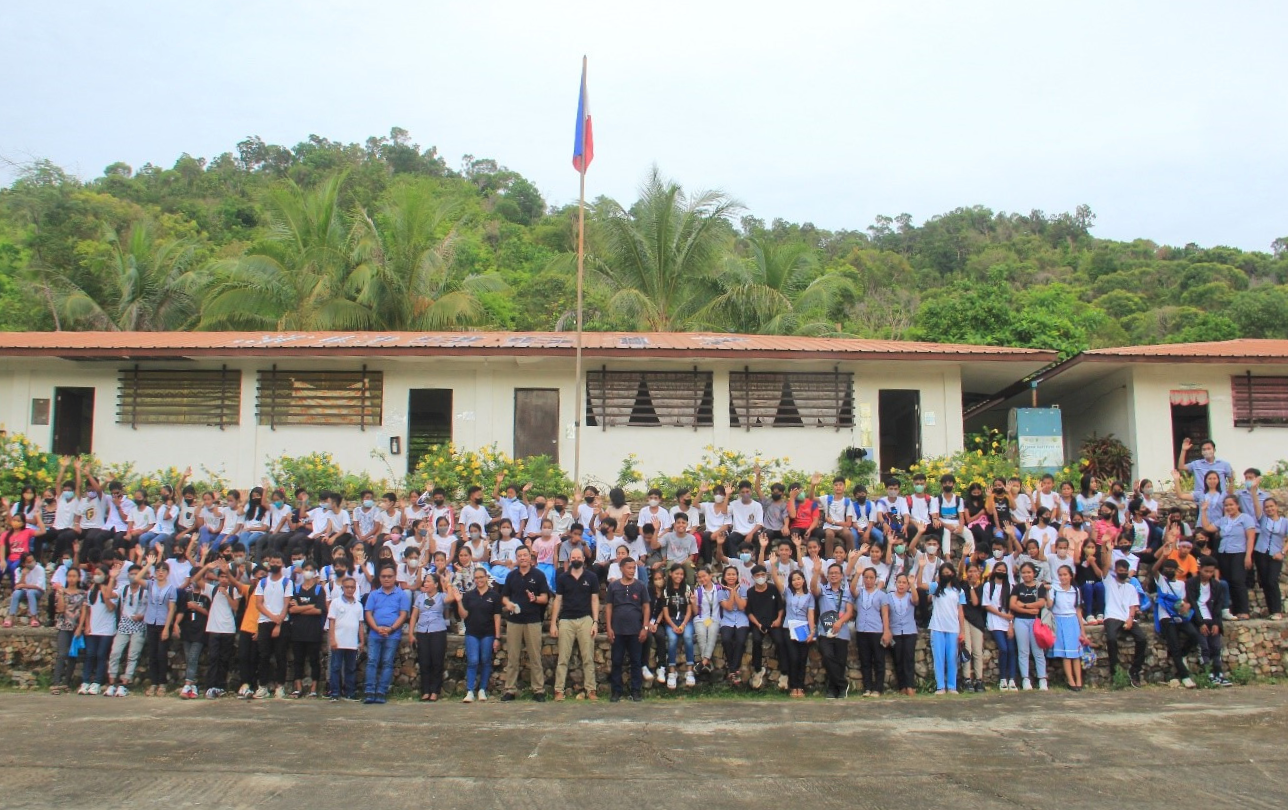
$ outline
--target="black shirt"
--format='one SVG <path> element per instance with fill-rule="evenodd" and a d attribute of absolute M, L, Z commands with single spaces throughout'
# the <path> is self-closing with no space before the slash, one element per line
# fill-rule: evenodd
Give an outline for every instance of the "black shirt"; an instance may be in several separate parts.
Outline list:
<path fill-rule="evenodd" d="M 545 610 L 544 606 L 530 601 L 527 595 L 529 591 L 537 597 L 543 594 L 549 595 L 549 586 L 545 574 L 534 566 L 525 575 L 517 568 L 513 569 L 507 577 L 500 593 L 512 603 L 521 607 L 519 614 L 505 613 L 507 621 L 520 624 L 537 623 L 541 621 Z"/>
<path fill-rule="evenodd" d="M 1047 598 L 1047 588 L 1041 584 L 1026 585 L 1022 583 L 1017 583 L 1013 588 L 1011 592 L 1012 598 L 1017 599 L 1021 604 L 1030 605 L 1037 602 L 1038 600 Z M 1038 618 L 1033 614 L 1017 614 L 1017 618 Z"/>
<path fill-rule="evenodd" d="M 970 588 L 966 587 L 966 603 L 963 610 L 967 623 L 976 628 L 982 630 L 986 628 L 986 622 L 987 614 L 983 607 L 983 584 Z"/>
<path fill-rule="evenodd" d="M 556 580 L 556 593 L 562 599 L 559 619 L 578 619 L 591 616 L 592 596 L 599 593 L 599 582 L 597 576 L 587 568 L 583 568 L 580 576 L 576 577 L 566 571 L 559 574 Z"/>
<path fill-rule="evenodd" d="M 663 595 L 663 600 L 671 621 L 676 626 L 680 625 L 684 620 L 693 596 L 693 589 L 686 583 L 682 583 L 677 587 L 672 583 L 668 581 L 664 588 Z"/>
<path fill-rule="evenodd" d="M 322 642 L 322 627 L 326 611 L 326 601 L 324 591 L 320 585 L 315 584 L 311 591 L 298 586 L 293 597 L 295 605 L 316 607 L 322 612 L 318 615 L 292 614 L 290 624 L 292 641 L 305 642 Z"/>
<path fill-rule="evenodd" d="M 638 580 L 633 580 L 629 586 L 618 579 L 609 583 L 607 593 L 608 604 L 612 606 L 611 627 L 614 633 L 622 636 L 637 635 L 643 629 L 644 605 L 649 602 L 648 587 Z"/>
<path fill-rule="evenodd" d="M 208 618 L 208 614 L 211 604 L 211 599 L 202 592 L 185 589 L 179 592 L 176 609 L 181 617 L 180 622 L 181 638 L 182 642 L 199 642 L 204 641 Z M 205 609 L 208 613 L 202 613 L 192 609 L 193 605 L 199 606 Z"/>
<path fill-rule="evenodd" d="M 754 616 L 761 625 L 767 629 L 778 617 L 779 612 L 784 609 L 784 602 L 777 588 L 773 584 L 768 584 L 763 592 L 759 591 L 754 587 L 748 590 L 747 597 L 746 613 L 750 616 Z"/>
<path fill-rule="evenodd" d="M 480 594 L 476 588 L 466 591 L 461 598 L 463 608 L 468 614 L 464 622 L 467 635 L 476 638 L 494 637 L 496 630 L 494 617 L 502 612 L 500 592 L 495 588 L 489 587 L 485 593 Z"/>

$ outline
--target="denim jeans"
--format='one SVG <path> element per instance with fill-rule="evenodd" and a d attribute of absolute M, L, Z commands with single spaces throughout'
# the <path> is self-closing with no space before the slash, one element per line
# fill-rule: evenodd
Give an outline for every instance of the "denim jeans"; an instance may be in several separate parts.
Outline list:
<path fill-rule="evenodd" d="M 352 698 L 356 692 L 357 649 L 339 649 L 330 651 L 329 672 L 329 690 L 330 696 Z"/>
<path fill-rule="evenodd" d="M 210 548 L 216 540 L 217 534 L 212 532 L 207 528 L 203 526 L 199 532 L 198 541 L 204 557 L 204 552 Z"/>
<path fill-rule="evenodd" d="M 84 635 L 84 643 L 82 673 L 82 683 L 86 685 L 93 684 L 104 684 L 106 680 L 106 673 L 109 654 L 115 635 Z"/>
<path fill-rule="evenodd" d="M 39 598 L 42 592 L 34 589 L 14 590 L 11 599 L 9 613 L 9 619 L 16 619 L 18 609 L 21 602 L 25 597 L 28 607 L 29 619 L 36 619 L 37 617 Z"/>
<path fill-rule="evenodd" d="M 1047 677 L 1047 665 L 1045 651 L 1037 644 L 1034 634 L 1035 619 L 1016 618 L 1014 621 L 1015 635 L 1018 651 L 1018 660 L 1021 677 L 1026 679 L 1030 677 L 1030 657 L 1033 661 L 1036 669 L 1036 678 L 1043 679 Z"/>
<path fill-rule="evenodd" d="M 393 675 L 394 661 L 401 638 L 401 631 L 384 637 L 373 632 L 368 636 L 368 658 L 366 670 L 365 687 L 366 694 L 383 696 L 387 694 Z"/>
<path fill-rule="evenodd" d="M 666 628 L 668 657 L 668 665 L 673 668 L 677 665 L 677 648 L 681 633 L 677 633 L 675 629 L 668 624 Z M 684 625 L 682 633 L 686 653 L 686 660 L 689 665 L 695 664 L 694 651 L 694 632 L 692 622 L 688 622 Z"/>
<path fill-rule="evenodd" d="M 204 641 L 193 641 L 195 642 L 183 641 L 186 665 L 185 670 L 185 684 L 196 684 L 198 677 L 199 661 L 204 645 Z"/>
<path fill-rule="evenodd" d="M 148 531 L 139 536 L 139 546 L 145 553 L 151 549 L 153 545 L 159 543 L 164 544 L 171 539 L 171 536 L 158 532 L 154 532 Z"/>
<path fill-rule="evenodd" d="M 992 635 L 998 650 L 999 680 L 1014 680 L 1016 676 L 1015 641 L 1005 630 L 992 630 Z"/>
<path fill-rule="evenodd" d="M 465 646 L 467 663 L 466 674 L 466 686 L 468 691 L 476 691 L 476 687 L 485 691 L 489 684 L 492 672 L 495 637 L 489 636 L 481 638 L 465 635 Z"/>
<path fill-rule="evenodd" d="M 1105 594 L 1104 583 L 1100 581 L 1094 581 L 1080 584 L 1082 606 L 1085 616 L 1089 617 L 1103 614 L 1105 609 Z"/>
<path fill-rule="evenodd" d="M 937 690 L 957 689 L 958 644 L 958 633 L 931 630 L 931 643 Z"/>

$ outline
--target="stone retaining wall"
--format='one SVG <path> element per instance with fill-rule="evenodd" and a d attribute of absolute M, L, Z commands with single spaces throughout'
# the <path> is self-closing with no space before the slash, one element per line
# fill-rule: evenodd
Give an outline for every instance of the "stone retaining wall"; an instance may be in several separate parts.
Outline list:
<path fill-rule="evenodd" d="M 1284 659 L 1288 649 L 1288 621 L 1255 620 L 1228 624 L 1223 657 L 1227 671 L 1244 666 L 1257 678 L 1284 676 Z M 50 628 L 14 628 L 0 631 L 0 682 L 32 689 L 52 674 L 56 635 Z M 444 694 L 461 694 L 465 667 L 464 646 L 461 636 L 449 635 Z M 1150 647 L 1146 662 L 1146 680 L 1163 683 L 1173 676 L 1162 640 L 1154 636 L 1151 624 L 1146 624 Z M 1097 665 L 1084 676 L 1088 685 L 1103 685 L 1109 680 L 1103 629 L 1091 626 L 1087 632 L 1098 655 Z M 414 652 L 407 646 L 400 649 L 396 664 L 395 685 L 417 688 L 417 666 Z M 933 664 L 930 657 L 928 633 L 923 631 L 915 656 L 918 680 L 933 682 Z M 605 635 L 597 639 L 595 657 L 601 691 L 605 692 L 611 649 Z M 548 692 L 551 688 L 557 656 L 556 641 L 545 636 L 542 653 Z M 814 690 L 823 682 L 823 673 L 817 650 L 812 648 L 807 673 L 807 687 Z M 171 686 L 182 682 L 183 658 L 178 642 L 172 642 L 169 658 L 172 675 Z M 491 691 L 500 694 L 507 651 L 503 645 L 496 657 Z M 996 679 L 995 646 L 988 639 L 985 652 L 986 680 L 991 686 Z M 863 689 L 857 658 L 851 643 L 849 676 L 853 689 Z M 580 659 L 575 652 L 569 671 L 569 690 L 581 687 Z M 776 678 L 778 657 L 771 644 L 766 646 L 766 661 L 770 675 Z M 1051 661 L 1050 674 L 1052 686 L 1064 682 L 1060 661 Z M 894 677 L 893 662 L 887 658 L 887 687 L 893 688 Z M 717 644 L 715 664 L 719 675 L 724 671 L 723 656 Z M 1129 639 L 1120 644 L 1124 661 L 1129 657 L 1133 642 Z M 137 684 L 146 685 L 144 659 L 140 660 Z M 230 682 L 234 688 L 239 683 L 234 660 Z M 521 686 L 528 684 L 526 665 L 521 675 Z M 362 683 L 364 666 L 360 660 L 358 679 Z M 1197 666 L 1196 653 L 1190 656 L 1191 669 Z M 749 652 L 743 663 L 745 675 L 750 661 Z M 772 681 L 764 689 L 773 689 Z"/>

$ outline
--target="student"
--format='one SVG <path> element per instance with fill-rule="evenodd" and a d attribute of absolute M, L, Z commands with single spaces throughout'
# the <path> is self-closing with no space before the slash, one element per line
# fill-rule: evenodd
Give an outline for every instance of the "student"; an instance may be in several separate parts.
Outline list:
<path fill-rule="evenodd" d="M 169 676 L 168 652 L 171 628 L 175 619 L 177 590 L 169 581 L 170 570 L 168 566 L 151 564 L 148 569 L 148 575 L 145 590 L 146 599 L 144 617 L 148 661 L 147 665 L 149 685 L 144 694 L 148 697 L 165 695 Z"/>
<path fill-rule="evenodd" d="M 763 506 L 752 498 L 752 484 L 744 479 L 738 483 L 739 498 L 729 506 L 729 514 L 731 522 L 727 543 L 737 548 L 745 541 L 753 541 L 762 529 L 764 522 Z"/>
<path fill-rule="evenodd" d="M 499 507 L 500 511 L 499 520 L 508 520 L 512 528 L 516 533 L 521 531 L 528 518 L 529 511 L 528 494 L 532 488 L 532 482 L 527 482 L 521 487 L 512 482 L 505 486 L 504 494 L 502 494 L 502 485 L 506 474 L 502 471 L 496 474 L 493 496 Z"/>
<path fill-rule="evenodd" d="M 501 583 L 509 573 L 516 566 L 515 553 L 523 544 L 519 537 L 514 524 L 509 517 L 501 517 L 498 522 L 498 540 L 491 545 L 490 566 L 489 570 L 492 577 L 496 582 Z M 472 579 L 468 586 L 465 590 L 472 589 Z M 616 529 L 616 522 L 612 521 L 612 530 Z M 605 519 L 606 523 L 612 519 Z M 608 542 L 612 543 L 611 536 Z"/>
<path fill-rule="evenodd" d="M 741 583 L 738 569 L 731 566 L 723 570 L 721 584 L 718 593 L 720 612 L 720 637 L 726 665 L 726 677 L 730 685 L 735 687 L 741 684 L 741 667 L 747 637 L 749 633 L 749 621 L 746 611 L 747 587 Z"/>
<path fill-rule="evenodd" d="M 1186 582 L 1186 601 L 1195 608 L 1192 620 L 1199 631 L 1200 666 L 1210 666 L 1209 681 L 1212 685 L 1226 687 L 1232 686 L 1232 682 L 1224 675 L 1222 657 L 1223 617 L 1228 607 L 1229 598 L 1227 586 L 1219 577 L 1217 560 L 1209 555 L 1199 559 L 1199 574 Z"/>
<path fill-rule="evenodd" d="M 666 685 L 669 690 L 677 688 L 678 671 L 677 656 L 679 641 L 683 638 L 688 668 L 685 675 L 685 686 L 690 688 L 696 685 L 693 669 L 695 663 L 693 626 L 694 600 L 693 589 L 686 581 L 684 565 L 676 563 L 669 568 L 663 594 L 665 609 L 662 615 L 667 639 L 667 668 Z"/>
<path fill-rule="evenodd" d="M 946 557 L 952 557 L 952 537 L 956 535 L 961 536 L 965 544 L 963 554 L 969 556 L 974 550 L 974 536 L 964 528 L 962 506 L 962 500 L 955 492 L 957 479 L 951 474 L 946 474 L 940 477 L 940 494 L 934 496 L 930 503 L 931 528 L 938 534 Z"/>
<path fill-rule="evenodd" d="M 364 618 L 368 633 L 369 652 L 364 685 L 365 696 L 364 705 L 387 703 L 387 693 L 392 680 L 395 657 L 402 638 L 402 629 L 408 620 L 410 612 L 410 595 L 396 586 L 396 570 L 391 566 L 382 566 L 377 573 L 380 587 L 369 594 L 364 604 Z"/>
<path fill-rule="evenodd" d="M 788 575 L 784 598 L 784 612 L 786 629 L 787 687 L 791 698 L 805 698 L 805 678 L 809 647 L 813 642 L 816 628 L 815 615 L 815 602 L 803 573 L 797 569 Z"/>
<path fill-rule="evenodd" d="M 966 668 L 965 690 L 981 693 L 986 690 L 983 684 L 984 670 L 983 659 L 984 643 L 988 614 L 984 608 L 983 587 L 983 569 L 978 563 L 970 562 L 966 568 L 966 580 L 963 590 L 967 599 L 962 612 L 966 623 L 962 627 L 965 637 L 965 647 L 969 657 Z M 974 678 L 970 677 L 973 672 Z"/>
<path fill-rule="evenodd" d="M 303 694 L 303 680 L 306 662 L 308 664 L 310 677 L 310 691 L 307 696 L 313 698 L 318 697 L 318 685 L 322 678 L 320 655 L 323 638 L 323 618 L 328 615 L 326 590 L 318 580 L 315 564 L 311 561 L 305 561 L 302 566 L 300 583 L 294 587 L 289 610 L 290 617 L 289 626 L 293 663 L 294 687 L 289 697 L 299 699 Z"/>
<path fill-rule="evenodd" d="M 13 591 L 10 602 L 9 612 L 3 623 L 4 628 L 11 627 L 22 602 L 26 602 L 30 627 L 40 627 L 40 622 L 38 616 L 39 602 L 46 589 L 46 571 L 43 565 L 38 565 L 33 554 L 28 551 L 23 551 L 12 572 L 13 580 Z M 20 516 L 10 516 L 11 524 L 17 524 L 24 519 Z M 30 531 L 23 528 L 24 533 Z"/>
<path fill-rule="evenodd" d="M 1075 569 L 1075 582 L 1080 590 L 1083 609 L 1086 614 L 1085 623 L 1095 625 L 1104 623 L 1104 580 L 1106 575 L 1100 565 L 1097 547 L 1093 542 L 1085 542 L 1081 549 L 1080 558 Z"/>
<path fill-rule="evenodd" d="M 180 637 L 183 646 L 185 663 L 184 684 L 179 695 L 182 700 L 198 699 L 198 681 L 200 657 L 204 647 L 211 599 L 210 594 L 214 589 L 207 590 L 204 569 L 198 569 L 179 593 L 176 604 L 176 618 L 173 632 Z"/>
<path fill-rule="evenodd" d="M 1058 571 L 1063 568 L 1069 570 L 1073 575 L 1076 571 L 1077 561 L 1070 553 L 1070 547 L 1068 538 L 1061 537 L 1057 539 L 1050 553 L 1043 552 L 1044 560 L 1044 566 L 1040 580 L 1045 584 L 1053 584 L 1059 581 Z"/>
<path fill-rule="evenodd" d="M 1020 564 L 1021 582 L 1012 589 L 1010 603 L 1011 612 L 1014 616 L 1015 639 L 1017 643 L 1022 690 L 1027 691 L 1033 688 L 1030 676 L 1030 658 L 1035 666 L 1039 690 L 1044 692 L 1048 689 L 1045 653 L 1037 643 L 1034 630 L 1042 609 L 1051 606 L 1047 588 L 1039 583 L 1037 577 L 1037 565 L 1029 560 Z"/>
<path fill-rule="evenodd" d="M 1017 690 L 1015 682 L 1017 666 L 1014 623 L 1014 615 L 1011 611 L 1011 583 L 1008 564 L 998 559 L 991 568 L 984 589 L 984 608 L 987 614 L 987 627 L 993 638 L 998 651 L 999 684 L 998 689 L 1002 692 Z"/>
<path fill-rule="evenodd" d="M 1179 472 L 1173 471 L 1173 477 L 1177 497 L 1183 500 L 1194 502 L 1197 506 L 1201 524 L 1204 516 L 1214 523 L 1218 521 L 1223 513 L 1223 505 L 1225 496 L 1220 475 L 1214 471 L 1209 471 L 1203 476 L 1201 486 L 1197 477 L 1195 481 L 1195 488 L 1193 492 L 1183 491 Z"/>
<path fill-rule="evenodd" d="M 210 604 L 206 630 L 207 657 L 208 661 L 206 699 L 216 699 L 226 694 L 229 665 L 233 657 L 236 645 L 237 623 L 237 613 L 242 597 L 241 591 L 233 583 L 233 577 L 227 565 L 218 564 L 214 569 L 206 569 L 207 590 L 210 596 Z"/>
<path fill-rule="evenodd" d="M 826 674 L 826 699 L 844 699 L 848 693 L 847 661 L 848 645 L 854 613 L 852 597 L 844 582 L 844 567 L 834 562 L 827 570 L 827 583 L 818 586 L 815 595 L 818 601 L 819 627 L 818 645 Z"/>
<path fill-rule="evenodd" d="M 872 533 L 873 542 L 877 547 L 884 548 L 887 543 L 897 537 L 906 540 L 911 536 L 910 508 L 906 499 L 900 497 L 901 483 L 896 479 L 890 478 L 885 481 L 886 497 L 879 500 L 876 505 L 877 519 L 881 526 L 880 530 L 874 529 Z"/>
<path fill-rule="evenodd" d="M 933 601 L 930 627 L 931 633 L 931 644 L 936 680 L 936 695 L 957 694 L 957 677 L 958 647 L 964 640 L 964 615 L 965 595 L 956 578 L 955 571 L 951 563 L 945 563 L 939 569 L 936 582 L 932 584 L 930 594 Z"/>
<path fill-rule="evenodd" d="M 78 694 L 99 695 L 106 676 L 107 660 L 116 630 L 116 614 L 115 573 L 104 564 L 93 570 L 92 584 L 84 602 L 88 609 L 82 609 L 80 633 L 84 638 L 84 646 L 82 668 L 82 683 Z"/>
<path fill-rule="evenodd" d="M 459 593 L 453 585 L 449 576 L 445 572 L 437 576 L 426 576 L 413 597 L 411 615 L 409 623 L 413 629 L 411 643 L 417 651 L 422 702 L 438 702 L 442 689 L 449 622 L 449 611 L 452 606 L 459 603 Z"/>
<path fill-rule="evenodd" d="M 864 688 L 863 697 L 879 697 L 884 693 L 885 671 L 885 647 L 892 643 L 888 600 L 885 590 L 879 586 L 877 572 L 873 567 L 862 567 L 851 583 L 856 620 L 855 642 L 857 647 Z"/>
<path fill-rule="evenodd" d="M 1204 530 L 1219 535 L 1218 558 L 1222 580 L 1227 583 L 1230 592 L 1231 610 L 1239 620 L 1247 620 L 1250 614 L 1247 578 L 1248 572 L 1254 570 L 1253 557 L 1256 541 L 1257 523 L 1253 516 L 1241 513 L 1236 495 L 1226 495 L 1223 501 L 1223 515 L 1216 521 L 1210 520 L 1207 512 L 1199 512 Z"/>
<path fill-rule="evenodd" d="M 139 657 L 144 645 L 146 634 L 145 618 L 146 598 L 142 569 L 138 564 L 129 566 L 129 582 L 119 593 L 117 630 L 109 656 L 107 697 L 125 697 L 129 695 L 129 685 L 133 680 Z M 122 672 L 122 659 L 126 660 Z"/>
<path fill-rule="evenodd" d="M 289 630 L 287 624 L 289 620 L 289 610 L 294 593 L 294 585 L 292 579 L 284 573 L 281 556 L 270 551 L 266 558 L 268 575 L 257 583 L 254 593 L 254 601 L 258 615 L 257 643 L 259 659 L 258 688 L 253 695 L 255 699 L 265 699 L 271 694 L 280 699 L 285 697 L 286 658 L 289 642 Z"/>
<path fill-rule="evenodd" d="M 785 486 L 781 483 L 775 483 L 770 486 L 770 498 L 766 499 L 761 496 L 759 469 L 757 472 L 754 489 L 756 497 L 760 498 L 765 517 L 765 530 L 772 541 L 787 540 L 791 534 L 790 526 L 791 518 L 788 511 L 788 505 L 785 498 Z M 696 526 L 696 521 L 691 519 L 690 525 Z"/>
<path fill-rule="evenodd" d="M 671 528 L 673 519 L 670 513 L 662 505 L 662 493 L 660 489 L 653 488 L 648 491 L 646 505 L 641 509 L 636 522 L 641 528 L 647 525 L 652 525 L 655 537 L 660 538 Z"/>
<path fill-rule="evenodd" d="M 630 676 L 630 699 L 635 702 L 642 700 L 642 669 L 643 659 L 641 645 L 647 633 L 651 608 L 646 587 L 635 579 L 636 561 L 628 557 L 621 562 L 622 578 L 608 585 L 606 608 L 606 621 L 609 641 L 612 646 L 610 676 L 611 702 L 619 702 L 624 695 L 623 670 L 629 658 Z"/>
<path fill-rule="evenodd" d="M 535 558 L 535 567 L 546 579 L 546 592 L 554 591 L 556 573 L 555 560 L 560 540 L 555 531 L 554 521 L 548 517 L 541 521 L 539 536 L 532 542 L 531 551 Z"/>
<path fill-rule="evenodd" d="M 77 661 L 81 658 L 70 656 L 70 649 L 74 638 L 82 633 L 82 612 L 86 599 L 86 594 L 80 588 L 81 570 L 71 567 L 66 573 L 66 583 L 58 589 L 55 595 L 56 618 L 54 624 L 57 634 L 57 648 L 52 683 L 50 689 L 51 694 L 63 694 L 71 689 Z"/>
<path fill-rule="evenodd" d="M 1099 481 L 1089 472 L 1085 472 L 1082 476 L 1080 482 L 1080 491 L 1075 498 L 1075 505 L 1077 509 L 1084 517 L 1098 514 L 1102 497 L 1099 491 Z"/>
<path fill-rule="evenodd" d="M 766 636 L 772 641 L 780 664 L 780 678 L 785 688 L 786 636 L 783 626 L 784 618 L 784 604 L 781 592 L 769 582 L 768 572 L 762 564 L 752 568 L 753 585 L 747 594 L 746 610 L 748 617 L 752 659 L 750 685 L 752 689 L 761 689 L 767 676 L 764 665 L 763 647 Z"/>
<path fill-rule="evenodd" d="M 550 613 L 550 636 L 558 641 L 558 652 L 554 688 L 556 702 L 564 700 L 567 675 L 574 645 L 578 648 L 583 670 L 583 686 L 588 700 L 597 700 L 594 654 L 594 643 L 598 627 L 600 585 L 598 577 L 585 566 L 585 550 L 579 547 L 571 549 L 567 569 L 558 576 L 554 606 Z"/>
<path fill-rule="evenodd" d="M 1130 685 L 1136 688 L 1143 686 L 1143 668 L 1147 652 L 1145 633 L 1136 620 L 1141 600 L 1136 587 L 1131 581 L 1131 565 L 1125 558 L 1111 562 L 1113 553 L 1106 543 L 1101 548 L 1101 568 L 1111 572 L 1104 580 L 1106 608 L 1104 626 L 1109 659 L 1109 673 L 1111 684 L 1119 661 L 1119 635 L 1123 633 L 1130 634 L 1135 643 L 1133 659 L 1129 671 Z"/>
<path fill-rule="evenodd" d="M 908 575 L 902 573 L 896 577 L 894 593 L 888 595 L 890 631 L 893 646 L 896 687 L 900 693 L 909 696 L 915 695 L 915 652 L 918 630 L 915 616 L 919 596 Z"/>
<path fill-rule="evenodd" d="M 1189 690 L 1196 687 L 1185 664 L 1185 656 L 1199 645 L 1200 635 L 1193 621 L 1193 605 L 1188 602 L 1185 583 L 1177 577 L 1178 567 L 1174 560 L 1160 559 L 1156 567 L 1156 598 L 1157 606 L 1154 615 L 1155 632 L 1163 637 L 1169 657 L 1175 671 L 1175 678 L 1168 682 L 1171 687 L 1183 686 Z"/>
<path fill-rule="evenodd" d="M 723 549 L 727 541 L 731 520 L 725 487 L 719 483 L 712 490 L 712 501 L 703 502 L 702 497 L 707 491 L 708 486 L 706 482 L 702 482 L 697 493 L 702 516 L 702 523 L 706 533 L 706 541 L 702 546 L 703 561 L 710 565 L 715 557 L 716 550 Z"/>
<path fill-rule="evenodd" d="M 686 583 L 692 586 L 694 577 L 694 563 L 700 552 L 695 535 L 689 531 L 688 515 L 682 511 L 674 515 L 672 529 L 661 536 L 660 543 L 664 564 L 669 567 L 678 563 L 684 568 Z"/>
<path fill-rule="evenodd" d="M 503 701 L 513 701 L 517 697 L 520 668 L 525 650 L 527 654 L 530 680 L 534 701 L 544 701 L 544 671 L 541 659 L 541 620 L 551 592 L 547 576 L 533 566 L 531 552 L 526 548 L 521 548 L 516 553 L 517 566 L 501 587 L 502 606 L 507 619 L 506 642 L 507 657 Z M 552 536 L 545 535 L 548 521 L 543 521 L 543 540 L 549 542 L 552 555 L 555 541 Z"/>
<path fill-rule="evenodd" d="M 1082 612 L 1081 591 L 1075 586 L 1072 568 L 1062 567 L 1056 570 L 1057 582 L 1050 588 L 1051 609 L 1055 625 L 1055 644 L 1051 652 L 1053 658 L 1062 659 L 1066 684 L 1071 691 L 1077 692 L 1082 690 L 1082 645 L 1087 642 L 1085 635 L 1085 626 Z"/>
<path fill-rule="evenodd" d="M 328 646 L 330 651 L 328 692 L 330 701 L 334 702 L 342 699 L 351 701 L 356 699 L 356 669 L 358 653 L 365 647 L 365 629 L 363 605 L 356 599 L 357 583 L 352 575 L 343 575 L 340 580 L 341 596 L 328 602 L 327 625 Z"/>
<path fill-rule="evenodd" d="M 839 476 L 833 479 L 833 493 L 819 499 L 819 512 L 823 521 L 821 532 L 827 554 L 831 555 L 838 543 L 848 550 L 858 547 L 853 527 L 857 520 L 851 500 L 845 493 L 845 477 Z"/>

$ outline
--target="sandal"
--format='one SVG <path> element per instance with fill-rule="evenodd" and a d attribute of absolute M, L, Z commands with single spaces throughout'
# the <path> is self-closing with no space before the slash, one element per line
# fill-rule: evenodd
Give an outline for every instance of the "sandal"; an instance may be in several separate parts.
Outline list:
<path fill-rule="evenodd" d="M 420 698 L 420 702 L 428 702 L 431 700 L 431 696 L 428 694 L 422 694 Z"/>
<path fill-rule="evenodd" d="M 438 702 L 439 698 L 438 693 L 434 693 L 429 695 L 429 702 Z"/>

